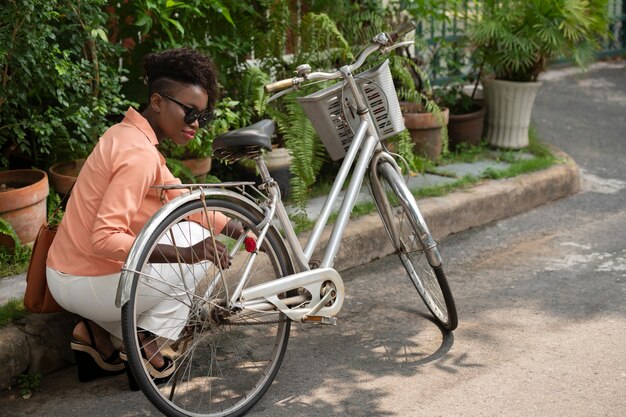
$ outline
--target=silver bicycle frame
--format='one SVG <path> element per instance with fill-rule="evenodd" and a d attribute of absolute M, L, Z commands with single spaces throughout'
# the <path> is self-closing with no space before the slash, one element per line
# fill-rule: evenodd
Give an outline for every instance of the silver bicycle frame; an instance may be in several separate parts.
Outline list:
<path fill-rule="evenodd" d="M 318 244 L 324 228 L 328 222 L 334 203 L 337 199 L 351 169 L 354 165 L 353 173 L 343 200 L 320 265 L 321 268 L 329 268 L 333 266 L 340 244 L 343 233 L 355 204 L 371 159 L 374 152 L 382 150 L 372 118 L 360 91 L 355 82 L 349 66 L 344 66 L 340 70 L 353 95 L 361 121 L 333 184 L 303 251 L 301 247 L 281 201 L 277 202 L 278 206 L 277 214 L 285 230 L 288 244 L 300 268 L 310 269 L 309 262 Z"/>

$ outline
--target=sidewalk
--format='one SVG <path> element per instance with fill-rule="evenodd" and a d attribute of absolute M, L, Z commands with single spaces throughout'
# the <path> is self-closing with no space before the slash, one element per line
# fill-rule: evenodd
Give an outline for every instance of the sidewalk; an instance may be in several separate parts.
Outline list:
<path fill-rule="evenodd" d="M 524 212 L 545 203 L 574 194 L 579 190 L 579 174 L 575 162 L 562 152 L 555 150 L 556 156 L 562 158 L 564 162 L 544 170 L 504 180 L 490 180 L 481 182 L 469 188 L 439 197 L 426 198 L 418 200 L 420 209 L 436 240 L 440 240 L 446 236 Z M 15 377 L 25 371 L 47 373 L 73 364 L 73 358 L 69 347 L 71 330 L 76 316 L 67 313 L 29 315 L 16 323 L 0 329 L 0 363 L 5 364 L 0 370 L 0 389 L 4 389 L 15 382 Z M 349 221 L 334 267 L 340 271 L 357 266 L 388 255 L 393 252 L 378 214 L 376 212 Z M 456 181 L 467 175 L 478 176 L 486 170 L 505 170 L 509 164 L 491 159 L 470 163 L 456 164 L 439 167 L 436 174 L 418 175 L 409 179 L 409 188 L 414 189 L 439 185 Z M 22 298 L 25 285 L 24 274 L 0 279 L 0 304 L 12 297 Z M 308 217 L 315 220 L 323 204 L 324 196 L 309 201 L 307 211 Z M 328 225 L 318 246 L 323 249 L 333 227 Z M 368 191 L 364 188 L 358 198 L 358 202 L 372 201 Z M 301 242 L 305 243 L 308 233 L 302 233 Z M 528 154 L 522 154 L 521 158 L 533 158 Z M 313 257 L 320 260 L 317 252 Z"/>

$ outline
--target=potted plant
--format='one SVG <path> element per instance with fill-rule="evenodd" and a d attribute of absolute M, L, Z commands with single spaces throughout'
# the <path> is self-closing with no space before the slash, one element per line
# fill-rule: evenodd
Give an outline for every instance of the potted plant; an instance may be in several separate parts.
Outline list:
<path fill-rule="evenodd" d="M 436 161 L 448 148 L 448 137 L 447 128 L 449 117 L 449 109 L 441 106 L 428 79 L 427 75 L 416 62 L 421 62 L 423 66 L 425 61 L 409 57 L 398 57 L 399 61 L 405 65 L 393 65 L 393 72 L 399 86 L 398 93 L 400 100 L 400 107 L 403 114 L 405 126 L 414 144 L 414 153 L 420 156 L 425 157 L 432 161 Z"/>
<path fill-rule="evenodd" d="M 511 1 L 485 0 L 481 13 L 476 14 L 471 21 L 468 30 L 469 39 L 482 55 L 485 69 L 491 72 L 492 77 L 484 77 L 485 98 L 489 109 L 487 139 L 490 144 L 500 147 L 516 149 L 528 146 L 528 129 L 534 100 L 541 83 L 538 78 L 551 60 L 560 57 L 572 60 L 577 66 L 584 67 L 594 56 L 594 51 L 599 48 L 601 38 L 606 37 L 608 29 L 607 10 L 607 0 L 597 0 L 570 2 L 558 0 L 515 0 Z"/>
<path fill-rule="evenodd" d="M 448 132 L 448 142 L 450 150 L 454 150 L 461 144 L 467 144 L 473 146 L 479 146 L 483 136 L 483 129 L 486 112 L 485 106 L 473 98 L 475 88 L 470 96 L 464 90 L 464 83 L 460 82 L 454 83 L 448 83 L 445 87 L 435 90 L 440 104 L 449 110 L 449 115 L 447 128 Z"/>
<path fill-rule="evenodd" d="M 418 23 L 414 50 L 406 49 L 404 53 L 416 65 L 411 71 L 415 73 L 417 91 L 424 94 L 416 100 L 410 97 L 411 101 L 417 101 L 420 112 L 405 118 L 405 123 L 413 137 L 421 135 L 412 127 L 418 116 L 431 122 L 430 136 L 435 136 L 438 127 L 443 140 L 442 146 L 445 152 L 446 143 L 452 150 L 458 143 L 465 142 L 478 144 L 482 138 L 482 128 L 486 111 L 483 104 L 475 98 L 475 88 L 468 94 L 464 93 L 464 86 L 479 72 L 474 65 L 473 53 L 465 37 L 459 36 L 461 29 L 473 11 L 467 1 L 452 0 L 407 1 L 401 0 L 399 4 L 402 10 L 408 13 Z M 434 102 L 440 110 L 435 109 L 432 103 L 433 115 L 423 115 L 431 109 L 424 109 L 420 102 Z M 430 88 L 428 80 L 432 81 L 434 88 Z"/>
<path fill-rule="evenodd" d="M 480 71 L 474 64 L 476 61 L 474 52 L 469 48 L 465 37 L 459 37 L 451 39 L 445 37 L 435 38 L 432 48 L 434 52 L 429 64 L 429 69 L 437 80 L 437 84 L 433 91 L 437 104 L 449 110 L 448 129 L 448 144 L 451 150 L 455 150 L 458 145 L 463 143 L 475 146 L 479 145 L 482 139 L 483 129 L 486 110 L 482 100 L 476 100 L 476 93 L 478 88 L 477 75 Z"/>
<path fill-rule="evenodd" d="M 210 171 L 212 163 L 211 150 L 212 140 L 214 136 L 210 135 L 208 129 L 198 130 L 195 137 L 185 146 L 179 146 L 169 141 L 162 142 L 158 148 L 165 158 L 168 167 L 175 177 L 179 177 L 184 182 L 195 182 L 197 178 L 203 177 Z"/>
<path fill-rule="evenodd" d="M 57 163 L 51 166 L 48 171 L 49 179 L 50 184 L 56 192 L 62 196 L 66 195 L 75 182 L 82 167 L 84 165 L 85 159 L 77 159 L 73 160 L 67 161 Z"/>
<path fill-rule="evenodd" d="M 289 123 L 290 117 L 283 112 L 277 112 L 268 107 L 266 102 L 267 96 L 263 86 L 271 81 L 268 74 L 260 68 L 255 66 L 246 66 L 240 77 L 241 82 L 237 92 L 242 99 L 240 110 L 241 127 L 252 124 L 263 119 L 272 118 L 277 122 L 278 126 L 271 152 L 264 152 L 264 159 L 269 172 L 278 184 L 281 191 L 281 197 L 285 199 L 289 196 L 291 175 L 290 168 L 294 157 L 286 146 L 281 133 L 281 126 Z M 241 160 L 238 164 L 247 174 L 252 179 L 257 179 L 256 165 L 250 160 Z"/>
<path fill-rule="evenodd" d="M 274 141 L 272 153 L 267 154 L 272 156 L 274 166 L 272 170 L 280 186 L 283 197 L 289 196 L 295 205 L 304 209 L 308 198 L 309 188 L 314 182 L 326 158 L 325 150 L 314 129 L 294 95 L 286 97 L 279 108 L 271 108 L 270 112 L 277 125 L 277 130 Z"/>
<path fill-rule="evenodd" d="M 430 160 L 437 161 L 447 148 L 447 126 L 449 119 L 449 109 L 446 108 L 440 109 L 433 100 L 423 104 L 421 99 L 411 100 L 409 95 L 409 101 L 403 101 L 399 103 L 403 114 L 405 126 L 409 133 L 411 138 L 414 143 L 414 151 L 417 155 L 426 157 Z"/>
<path fill-rule="evenodd" d="M 45 172 L 37 169 L 19 169 L 0 172 L 0 217 L 10 224 L 22 244 L 32 243 L 36 239 L 40 226 L 46 222 L 47 205 L 46 201 L 49 191 L 48 178 Z"/>

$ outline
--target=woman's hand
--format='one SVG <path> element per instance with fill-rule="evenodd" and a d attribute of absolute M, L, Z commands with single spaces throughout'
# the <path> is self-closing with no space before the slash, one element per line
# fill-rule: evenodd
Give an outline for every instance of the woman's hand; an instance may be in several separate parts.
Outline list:
<path fill-rule="evenodd" d="M 224 228 L 221 233 L 232 238 L 237 239 L 243 234 L 244 230 L 243 226 L 238 222 L 231 219 Z M 259 249 L 261 252 L 265 252 L 266 248 L 265 242 L 262 247 L 258 247 L 257 242 L 257 236 L 250 230 L 249 230 L 244 240 L 244 244 L 247 252 L 254 252 Z"/>
<path fill-rule="evenodd" d="M 230 266 L 231 262 L 226 245 L 210 235 L 208 238 L 195 244 L 189 248 L 189 257 L 190 263 L 195 263 L 201 261 L 207 260 L 213 263 L 217 266 L 221 266 L 222 269 L 226 269 Z"/>

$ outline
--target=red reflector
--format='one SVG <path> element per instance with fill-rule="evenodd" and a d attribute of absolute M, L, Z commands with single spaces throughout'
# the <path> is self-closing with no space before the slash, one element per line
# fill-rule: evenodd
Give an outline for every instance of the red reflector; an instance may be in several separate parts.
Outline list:
<path fill-rule="evenodd" d="M 244 244 L 247 252 L 251 253 L 255 251 L 256 249 L 256 242 L 254 238 L 250 237 L 246 237 L 244 240 Z"/>

